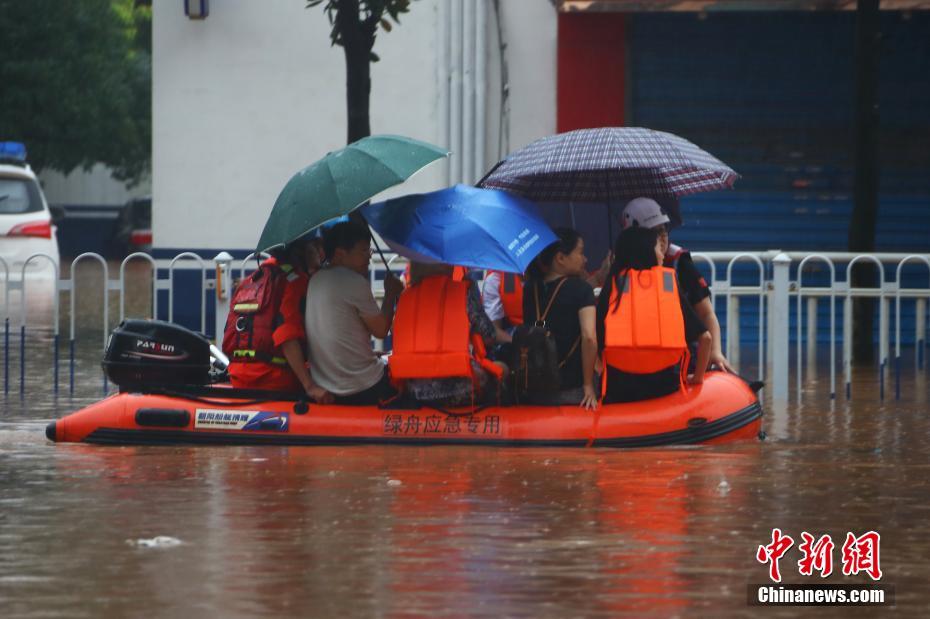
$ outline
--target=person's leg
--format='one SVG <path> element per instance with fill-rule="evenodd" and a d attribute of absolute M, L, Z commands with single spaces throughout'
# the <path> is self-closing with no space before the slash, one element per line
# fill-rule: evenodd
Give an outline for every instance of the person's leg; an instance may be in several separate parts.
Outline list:
<path fill-rule="evenodd" d="M 577 405 L 581 403 L 584 398 L 584 391 L 583 387 L 561 390 L 556 394 L 554 403 L 560 405 L 570 405 L 574 404 Z"/>
<path fill-rule="evenodd" d="M 367 406 L 378 405 L 383 401 L 395 396 L 397 392 L 391 384 L 389 374 L 385 371 L 380 380 L 373 386 L 363 391 L 353 394 L 335 397 L 335 404 L 350 406 Z"/>

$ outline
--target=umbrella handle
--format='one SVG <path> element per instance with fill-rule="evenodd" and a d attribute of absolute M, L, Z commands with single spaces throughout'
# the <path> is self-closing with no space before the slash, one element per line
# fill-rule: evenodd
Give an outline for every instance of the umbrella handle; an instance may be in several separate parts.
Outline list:
<path fill-rule="evenodd" d="M 375 241 L 375 246 L 378 253 L 382 261 L 387 272 L 392 276 L 395 276 L 390 268 L 381 248 L 379 244 Z"/>
<path fill-rule="evenodd" d="M 347 215 L 351 221 L 355 221 L 364 225 L 370 229 L 370 226 L 367 221 L 361 213 L 359 208 L 357 208 Z M 388 264 L 388 263 L 379 244 L 375 241 L 375 248 L 382 261 L 387 272 L 392 276 L 394 275 Z M 367 200 L 362 206 L 367 205 Z"/>
<path fill-rule="evenodd" d="M 506 161 L 502 159 L 495 164 L 474 186 L 478 188 L 482 188 L 486 180 Z"/>

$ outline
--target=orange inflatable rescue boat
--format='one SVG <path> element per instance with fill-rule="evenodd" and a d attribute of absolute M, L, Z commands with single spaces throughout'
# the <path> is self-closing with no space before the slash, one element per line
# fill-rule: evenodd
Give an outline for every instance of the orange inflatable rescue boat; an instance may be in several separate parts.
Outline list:
<path fill-rule="evenodd" d="M 196 444 L 341 445 L 360 444 L 639 447 L 682 444 L 715 443 L 761 438 L 761 406 L 752 388 L 736 375 L 710 372 L 702 386 L 650 401 L 602 405 L 595 413 L 576 406 L 489 406 L 466 410 L 450 410 L 409 402 L 402 407 L 320 405 L 258 390 L 241 390 L 209 383 L 209 342 L 198 334 L 159 321 L 124 321 L 111 336 L 103 364 L 110 378 L 120 386 L 120 392 L 47 425 L 46 434 L 51 441 L 108 444 Z"/>

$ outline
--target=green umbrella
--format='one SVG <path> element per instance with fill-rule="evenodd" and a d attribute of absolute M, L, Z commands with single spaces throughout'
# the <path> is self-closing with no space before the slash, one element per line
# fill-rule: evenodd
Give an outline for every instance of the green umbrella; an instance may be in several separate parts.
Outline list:
<path fill-rule="evenodd" d="M 259 240 L 257 252 L 266 251 L 292 242 L 326 222 L 349 213 L 380 192 L 403 182 L 430 163 L 449 155 L 448 151 L 424 142 L 401 136 L 380 135 L 363 138 L 337 151 L 328 153 L 325 157 L 296 173 L 286 184 L 276 201 Z"/>

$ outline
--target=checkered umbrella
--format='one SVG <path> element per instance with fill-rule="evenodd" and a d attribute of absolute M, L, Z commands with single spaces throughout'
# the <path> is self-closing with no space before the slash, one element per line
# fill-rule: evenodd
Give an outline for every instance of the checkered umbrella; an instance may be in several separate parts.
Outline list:
<path fill-rule="evenodd" d="M 639 196 L 658 198 L 664 196 L 678 197 L 695 193 L 732 187 L 738 175 L 724 163 L 685 139 L 669 133 L 636 127 L 605 127 L 572 131 L 540 139 L 512 153 L 502 161 L 478 184 L 482 187 L 507 190 L 537 202 L 597 202 L 617 204 Z"/>

